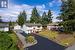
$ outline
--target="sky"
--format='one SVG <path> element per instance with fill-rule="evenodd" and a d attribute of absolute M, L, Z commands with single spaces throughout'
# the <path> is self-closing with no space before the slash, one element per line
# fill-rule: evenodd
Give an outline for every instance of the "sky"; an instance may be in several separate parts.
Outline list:
<path fill-rule="evenodd" d="M 30 20 L 32 10 L 35 6 L 37 9 L 39 14 L 42 15 L 44 11 L 45 12 L 47 13 L 49 9 L 50 11 L 51 9 L 53 20 L 52 19 L 53 22 L 60 21 L 55 18 L 59 15 L 60 12 L 61 0 L 9 0 L 8 8 L 0 8 L 0 16 L 2 16 L 3 21 L 11 21 L 9 20 L 14 21 L 15 21 L 19 18 L 17 18 L 19 13 L 23 11 L 24 9 L 26 12 L 27 16 L 27 20 Z"/>

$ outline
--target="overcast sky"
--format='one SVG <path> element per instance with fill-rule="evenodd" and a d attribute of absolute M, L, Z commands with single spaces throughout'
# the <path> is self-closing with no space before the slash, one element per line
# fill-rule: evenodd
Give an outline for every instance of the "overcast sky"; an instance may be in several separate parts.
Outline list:
<path fill-rule="evenodd" d="M 9 0 L 9 7 L 7 8 L 0 8 L 0 16 L 2 16 L 3 21 L 11 21 L 9 20 L 14 21 L 18 20 L 17 19 L 18 14 L 22 11 L 25 10 L 27 15 L 27 20 L 31 19 L 30 18 L 32 9 L 35 7 L 37 8 L 39 14 L 40 14 L 41 16 L 44 11 L 47 12 L 48 12 L 49 8 L 50 9 L 53 15 L 51 16 L 53 16 L 53 20 L 54 22 L 59 20 L 56 19 L 56 18 L 59 14 L 60 12 L 61 0 Z"/>

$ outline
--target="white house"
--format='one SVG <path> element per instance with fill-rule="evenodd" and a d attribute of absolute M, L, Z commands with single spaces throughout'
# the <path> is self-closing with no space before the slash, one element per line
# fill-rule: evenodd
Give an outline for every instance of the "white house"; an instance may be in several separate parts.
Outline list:
<path fill-rule="evenodd" d="M 9 24 L 7 23 L 0 23 L 0 31 L 9 31 Z"/>
<path fill-rule="evenodd" d="M 47 25 L 47 29 L 50 30 L 54 28 L 58 28 L 58 23 L 51 23 Z"/>
<path fill-rule="evenodd" d="M 15 23 L 14 30 L 21 30 L 21 25 L 20 27 L 17 23 L 16 25 Z"/>
<path fill-rule="evenodd" d="M 37 24 L 33 23 L 35 24 L 31 23 L 25 23 L 27 24 L 23 25 L 23 29 L 21 29 L 27 33 L 36 33 L 42 30 L 42 25 L 41 24 Z"/>

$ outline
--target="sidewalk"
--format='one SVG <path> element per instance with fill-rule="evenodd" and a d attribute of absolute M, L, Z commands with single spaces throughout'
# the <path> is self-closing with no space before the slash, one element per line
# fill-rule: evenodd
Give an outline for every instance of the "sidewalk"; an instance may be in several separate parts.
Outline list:
<path fill-rule="evenodd" d="M 67 48 L 64 50 L 75 50 L 75 43 L 74 45 Z"/>
<path fill-rule="evenodd" d="M 25 38 L 24 36 L 19 33 L 18 33 L 15 31 L 14 31 L 18 37 L 21 41 L 24 46 L 22 47 L 24 48 L 37 44 L 37 39 L 34 44 L 32 43 L 26 43 Z"/>

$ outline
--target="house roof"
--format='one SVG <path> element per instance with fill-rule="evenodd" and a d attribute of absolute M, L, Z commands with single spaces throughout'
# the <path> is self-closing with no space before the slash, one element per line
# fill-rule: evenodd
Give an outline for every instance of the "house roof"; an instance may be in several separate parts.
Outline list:
<path fill-rule="evenodd" d="M 58 23 L 51 23 L 46 26 L 57 25 L 58 25 Z"/>
<path fill-rule="evenodd" d="M 8 27 L 10 25 L 7 23 L 0 23 L 0 28 L 3 27 Z"/>
<path fill-rule="evenodd" d="M 24 25 L 29 26 L 42 26 L 42 24 L 34 23 L 27 23 Z"/>

